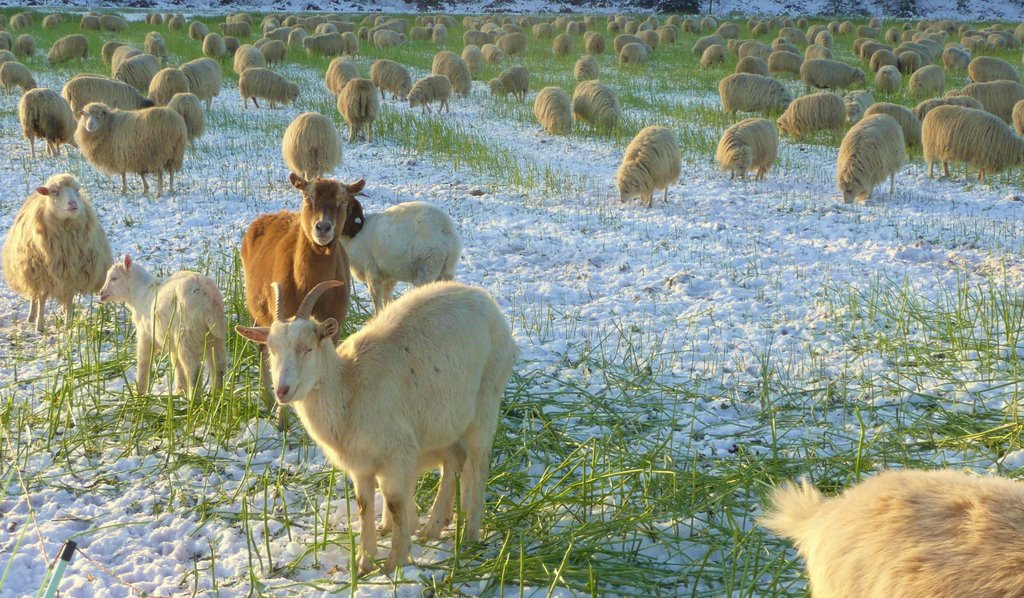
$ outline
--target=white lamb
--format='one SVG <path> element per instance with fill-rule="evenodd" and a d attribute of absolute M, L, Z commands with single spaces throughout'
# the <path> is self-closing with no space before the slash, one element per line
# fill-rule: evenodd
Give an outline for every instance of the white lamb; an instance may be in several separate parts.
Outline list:
<path fill-rule="evenodd" d="M 111 266 L 100 294 L 100 302 L 123 302 L 129 310 L 138 335 L 137 358 L 137 387 L 140 394 L 148 393 L 150 369 L 155 350 L 169 352 L 175 370 L 174 381 L 174 392 L 189 393 L 196 389 L 204 358 L 213 392 L 221 387 L 227 363 L 225 343 L 226 329 L 223 297 L 212 279 L 189 271 L 180 271 L 165 279 L 156 278 L 126 255 L 122 263 Z"/>
<path fill-rule="evenodd" d="M 370 572 L 377 551 L 374 506 L 374 479 L 378 481 L 393 528 L 391 551 L 383 569 L 388 574 L 408 561 L 415 508 L 415 482 L 421 470 L 444 463 L 439 491 L 421 537 L 437 537 L 453 508 L 454 486 L 450 469 L 461 464 L 461 498 L 465 515 L 464 540 L 470 543 L 478 539 L 491 450 L 504 389 L 510 378 L 517 350 L 508 324 L 494 300 L 482 289 L 451 282 L 438 282 L 412 290 L 388 306 L 335 349 L 333 339 L 339 324 L 332 317 L 319 324 L 308 317 L 322 292 L 345 283 L 328 280 L 316 286 L 302 301 L 293 320 L 274 322 L 271 327 L 235 327 L 241 336 L 269 347 L 271 376 L 279 404 L 293 404 L 304 427 L 335 467 L 346 471 L 353 481 L 360 517 L 359 573 Z"/>
<path fill-rule="evenodd" d="M 374 304 L 375 314 L 391 301 L 396 282 L 408 282 L 417 286 L 440 280 L 453 280 L 462 247 L 454 222 L 445 212 L 426 202 L 407 202 L 393 206 L 381 213 L 364 215 L 359 200 L 353 200 L 340 240 L 348 255 L 351 271 L 355 278 L 366 283 Z"/>

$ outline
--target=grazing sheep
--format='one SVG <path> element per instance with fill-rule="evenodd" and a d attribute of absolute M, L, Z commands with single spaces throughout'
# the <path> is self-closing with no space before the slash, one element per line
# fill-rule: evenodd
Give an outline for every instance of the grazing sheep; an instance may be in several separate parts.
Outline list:
<path fill-rule="evenodd" d="M 316 112 L 307 112 L 300 115 L 289 125 L 284 134 L 282 144 L 282 155 L 285 163 L 289 170 L 300 174 L 304 179 L 309 180 L 329 174 L 340 164 L 342 156 L 341 138 L 332 121 L 328 118 Z"/>
<path fill-rule="evenodd" d="M 572 100 L 572 108 L 574 119 L 586 122 L 603 130 L 608 130 L 614 128 L 622 117 L 621 109 L 615 92 L 609 87 L 597 81 L 585 81 L 578 84 L 575 89 Z"/>
<path fill-rule="evenodd" d="M 17 86 L 23 92 L 36 88 L 36 82 L 28 68 L 19 62 L 11 61 L 0 63 L 0 84 L 4 87 L 5 93 L 9 94 Z"/>
<path fill-rule="evenodd" d="M 620 66 L 629 64 L 638 65 L 642 65 L 646 62 L 651 50 L 647 44 L 643 43 L 631 43 L 625 45 L 619 53 L 618 58 Z"/>
<path fill-rule="evenodd" d="M 48 156 L 60 156 L 60 144 L 73 143 L 76 124 L 73 113 L 65 100 L 53 90 L 42 88 L 27 90 L 19 101 L 18 114 L 24 137 L 29 143 L 32 160 L 35 160 L 34 140 L 39 137 L 46 141 Z"/>
<path fill-rule="evenodd" d="M 445 212 L 425 202 L 408 202 L 393 206 L 378 214 L 364 214 L 360 202 L 353 198 L 345 226 L 340 238 L 349 259 L 351 272 L 354 278 L 366 284 L 374 305 L 374 312 L 379 313 L 390 303 L 397 282 L 407 282 L 418 287 L 435 281 L 454 280 L 455 270 L 462 248 L 454 223 Z"/>
<path fill-rule="evenodd" d="M 553 31 L 551 24 L 547 23 L 540 23 L 532 26 L 532 33 L 535 39 L 548 38 L 552 37 Z"/>
<path fill-rule="evenodd" d="M 481 289 L 444 281 L 416 289 L 393 303 L 335 350 L 327 339 L 335 335 L 339 323 L 332 319 L 317 323 L 309 319 L 309 308 L 323 291 L 342 283 L 335 281 L 321 284 L 305 298 L 295 319 L 266 328 L 235 328 L 240 334 L 257 343 L 283 347 L 270 357 L 278 403 L 293 404 L 304 426 L 336 466 L 347 472 L 354 482 L 360 510 L 359 574 L 372 571 L 377 550 L 373 493 L 375 477 L 379 481 L 393 531 L 391 551 L 382 571 L 388 575 L 408 560 L 412 527 L 417 521 L 414 491 L 417 474 L 440 463 L 443 469 L 437 497 L 421 537 L 436 538 L 452 516 L 455 469 L 461 469 L 462 505 L 466 518 L 463 541 L 474 542 L 479 536 L 490 455 L 503 392 L 511 375 L 517 350 L 508 325 L 494 300 Z M 310 346 L 318 353 L 310 359 L 296 359 L 298 349 Z"/>
<path fill-rule="evenodd" d="M 216 33 L 210 33 L 203 39 L 202 51 L 203 55 L 210 58 L 219 60 L 228 56 L 228 50 L 224 38 L 220 35 Z"/>
<path fill-rule="evenodd" d="M 96 102 L 86 105 L 79 114 L 80 118 L 75 135 L 75 140 L 83 155 L 93 166 L 107 174 L 120 174 L 122 181 L 122 194 L 127 193 L 126 172 L 138 173 L 142 179 L 145 195 L 150 194 L 146 174 L 156 172 L 158 179 L 157 197 L 162 196 L 165 171 L 170 174 L 169 192 L 174 193 L 174 174 L 181 169 L 187 138 L 187 129 L 183 118 L 172 109 L 156 107 L 141 111 L 123 111 L 109 107 L 101 103 Z"/>
<path fill-rule="evenodd" d="M 476 78 L 479 73 L 483 70 L 485 63 L 485 58 L 481 49 L 474 45 L 468 45 L 463 50 L 461 57 L 466 63 L 472 78 Z"/>
<path fill-rule="evenodd" d="M 855 85 L 863 85 L 865 81 L 865 74 L 863 70 L 848 65 L 842 62 L 824 59 L 811 59 L 805 61 L 801 67 L 800 75 L 808 92 L 812 88 L 835 89 L 846 89 Z"/>
<path fill-rule="evenodd" d="M 188 79 L 191 92 L 199 99 L 205 103 L 206 110 L 210 110 L 213 97 L 219 96 L 223 74 L 217 61 L 210 58 L 199 58 L 183 64 L 179 69 Z"/>
<path fill-rule="evenodd" d="M 606 40 L 604 36 L 595 32 L 587 32 L 584 39 L 585 45 L 585 51 L 592 56 L 600 55 L 604 54 L 606 47 Z"/>
<path fill-rule="evenodd" d="M 922 139 L 924 158 L 929 165 L 929 177 L 933 176 L 934 161 L 942 161 L 944 176 L 949 176 L 948 161 L 966 161 L 969 170 L 978 169 L 980 181 L 984 181 L 986 173 L 997 173 L 1009 167 L 1020 165 L 1024 160 L 1024 139 L 1016 135 L 1010 127 L 997 116 L 985 111 L 955 106 L 939 106 L 929 111 L 922 124 Z"/>
<path fill-rule="evenodd" d="M 412 86 L 411 76 L 405 66 L 395 61 L 384 59 L 378 59 L 373 62 L 370 71 L 370 80 L 380 91 L 382 101 L 385 91 L 391 92 L 393 99 L 404 99 L 408 96 Z"/>
<path fill-rule="evenodd" d="M 740 27 L 736 24 L 726 22 L 728 23 L 723 23 L 716 29 L 716 34 L 726 39 L 737 39 L 740 34 Z"/>
<path fill-rule="evenodd" d="M 1014 127 L 1018 135 L 1024 135 L 1024 100 L 1019 100 L 1014 106 L 1012 113 L 1012 119 Z"/>
<path fill-rule="evenodd" d="M 190 93 L 191 88 L 188 78 L 178 68 L 168 67 L 158 72 L 151 81 L 148 91 L 148 96 L 156 105 L 161 106 L 166 105 L 175 94 L 182 93 Z"/>
<path fill-rule="evenodd" d="M 617 56 L 621 53 L 623 47 L 631 43 L 636 43 L 641 44 L 645 43 L 639 36 L 622 34 L 615 37 L 613 41 L 613 48 Z"/>
<path fill-rule="evenodd" d="M 185 18 L 181 15 L 174 15 L 171 19 L 167 20 L 167 26 L 170 31 L 178 31 L 183 30 L 186 24 Z"/>
<path fill-rule="evenodd" d="M 407 37 L 403 34 L 388 30 L 379 30 L 374 32 L 372 37 L 373 45 L 378 48 L 389 48 L 396 47 L 405 43 Z M 440 43 L 444 42 L 436 42 Z"/>
<path fill-rule="evenodd" d="M 526 37 L 521 33 L 507 33 L 497 39 L 496 44 L 507 54 L 511 56 L 525 54 L 527 45 Z"/>
<path fill-rule="evenodd" d="M 148 99 L 137 90 L 126 83 L 101 76 L 93 75 L 77 75 L 66 84 L 61 93 L 75 115 L 88 104 L 94 102 L 101 102 L 112 108 L 117 108 L 123 110 L 136 110 L 153 106 L 153 101 Z"/>
<path fill-rule="evenodd" d="M 127 22 L 119 16 L 113 15 L 102 15 L 99 19 L 99 23 L 102 30 L 117 33 L 124 31 L 127 27 Z"/>
<path fill-rule="evenodd" d="M 203 113 L 199 98 L 191 93 L 175 93 L 167 104 L 167 107 L 178 113 L 184 120 L 186 127 L 186 132 L 188 143 L 192 144 L 195 139 L 201 136 L 205 129 L 205 117 Z"/>
<path fill-rule="evenodd" d="M 315 179 L 310 182 L 291 172 L 289 182 L 303 194 L 300 213 L 283 211 L 276 214 L 264 214 L 251 223 L 243 238 L 241 249 L 247 309 L 256 326 L 269 326 L 277 319 L 295 316 L 301 301 L 320 282 L 340 279 L 345 283 L 312 305 L 312 314 L 322 321 L 332 318 L 343 323 L 349 306 L 350 284 L 350 271 L 348 259 L 340 239 L 351 203 L 364 187 L 364 179 L 348 185 L 333 179 Z M 267 350 L 260 350 L 264 384 L 270 384 Z M 272 406 L 273 397 L 267 386 L 263 395 L 268 408 Z M 277 409 L 278 427 L 283 425 L 283 414 Z"/>
<path fill-rule="evenodd" d="M 517 66 L 505 70 L 497 78 L 493 79 L 489 82 L 489 88 L 492 95 L 505 97 L 510 93 L 521 102 L 524 102 L 529 89 L 529 73 L 526 67 Z"/>
<path fill-rule="evenodd" d="M 866 201 L 870 196 L 875 186 L 883 182 L 886 178 L 890 178 L 890 196 L 894 191 L 895 175 L 906 161 L 905 142 L 902 129 L 896 120 L 885 114 L 874 114 L 863 118 L 848 131 L 841 144 L 838 157 L 837 170 L 837 184 L 845 203 L 851 203 L 855 200 Z"/>
<path fill-rule="evenodd" d="M 805 61 L 822 59 L 827 60 L 833 60 L 833 54 L 832 50 L 826 47 L 815 44 L 811 44 L 805 49 L 804 56 Z"/>
<path fill-rule="evenodd" d="M 851 125 L 857 123 L 863 116 L 866 109 L 875 102 L 871 93 L 866 91 L 856 91 L 848 93 L 844 97 L 844 103 L 847 119 Z"/>
<path fill-rule="evenodd" d="M 985 477 L 954 470 L 924 471 L 885 471 L 844 492 L 840 497 L 826 499 L 808 483 L 786 484 L 773 491 L 770 507 L 759 523 L 780 536 L 792 539 L 806 562 L 811 592 L 814 597 L 865 596 L 928 596 L 934 598 L 1019 595 L 1024 579 L 1018 560 L 1022 548 L 1020 526 L 1024 513 L 1024 485 L 1017 481 L 998 477 Z"/>
<path fill-rule="evenodd" d="M 442 44 L 447 43 L 448 35 L 448 29 L 443 25 L 435 25 L 431 32 L 431 41 L 436 44 Z"/>
<path fill-rule="evenodd" d="M 877 71 L 875 78 L 875 83 L 877 90 L 881 93 L 889 95 L 897 93 L 900 90 L 902 82 L 902 76 L 899 70 L 894 66 L 884 66 Z"/>
<path fill-rule="evenodd" d="M 328 33 L 330 34 L 312 35 L 303 39 L 303 47 L 310 56 L 316 55 L 325 56 L 339 56 L 345 54 L 345 50 L 348 44 L 342 37 L 341 33 Z"/>
<path fill-rule="evenodd" d="M 741 43 L 737 46 L 737 56 L 741 59 L 749 56 L 753 56 L 759 58 L 765 62 L 772 52 L 772 50 L 770 46 L 754 40 L 748 40 Z"/>
<path fill-rule="evenodd" d="M 48 62 L 51 66 L 59 64 L 75 59 L 84 59 L 88 58 L 88 41 L 84 35 L 76 34 L 72 34 L 59 39 L 52 45 L 47 58 Z"/>
<path fill-rule="evenodd" d="M 44 17 L 41 25 L 44 30 L 57 28 L 61 23 L 62 20 L 60 15 L 55 14 L 51 14 Z"/>
<path fill-rule="evenodd" d="M 942 68 L 936 65 L 930 64 L 919 69 L 913 73 L 908 82 L 908 92 L 912 99 L 918 100 L 935 96 L 942 95 L 945 85 L 945 74 Z"/>
<path fill-rule="evenodd" d="M 767 67 L 769 73 L 779 73 L 784 72 L 794 74 L 799 74 L 804 58 L 799 54 L 794 54 L 787 51 L 775 51 L 768 57 Z"/>
<path fill-rule="evenodd" d="M 942 54 L 943 63 L 946 69 L 952 71 L 960 71 L 967 70 L 971 61 L 971 54 L 963 48 L 950 47 L 945 49 Z"/>
<path fill-rule="evenodd" d="M 150 371 L 154 354 L 167 351 L 174 368 L 174 391 L 189 395 L 197 389 L 204 360 L 210 381 L 211 391 L 215 392 L 222 387 L 224 374 L 227 368 L 226 329 L 223 298 L 213 279 L 188 271 L 180 271 L 165 279 L 156 278 L 126 255 L 121 263 L 110 266 L 99 297 L 101 303 L 117 302 L 126 304 L 137 334 L 137 389 L 140 394 L 148 394 Z"/>
<path fill-rule="evenodd" d="M 2 255 L 4 277 L 10 288 L 31 302 L 29 322 L 34 324 L 38 332 L 43 332 L 47 299 L 54 298 L 61 304 L 70 326 L 74 296 L 84 293 L 95 293 L 102 285 L 104 273 L 112 261 L 112 253 L 102 227 L 86 194 L 71 174 L 58 174 L 52 176 L 29 196 L 18 212 L 7 236 Z"/>
<path fill-rule="evenodd" d="M 84 15 L 80 21 L 80 29 L 88 31 L 100 31 L 101 27 L 100 26 L 99 16 L 93 15 Z"/>
<path fill-rule="evenodd" d="M 912 111 L 917 118 L 923 123 L 924 118 L 929 111 L 939 106 L 948 105 L 952 105 L 982 110 L 984 109 L 981 103 L 973 97 L 961 96 L 948 96 L 943 98 L 935 98 L 923 101 L 916 106 Z"/>
<path fill-rule="evenodd" d="M 917 71 L 921 66 L 921 59 L 919 53 L 912 51 L 902 51 L 897 56 L 897 66 L 899 71 L 904 74 L 911 74 Z"/>
<path fill-rule="evenodd" d="M 720 46 L 724 49 L 726 45 L 725 39 L 718 35 L 710 35 L 698 39 L 696 43 L 692 46 L 691 50 L 692 56 L 702 56 L 709 47 L 716 45 Z"/>
<path fill-rule="evenodd" d="M 800 46 L 807 46 L 810 42 L 810 36 L 807 35 L 799 29 L 791 27 L 785 27 L 779 30 L 779 36 L 792 44 Z M 827 38 L 828 46 L 831 47 L 831 37 Z"/>
<path fill-rule="evenodd" d="M 724 64 L 725 56 L 725 50 L 721 45 L 715 44 L 705 48 L 701 57 L 700 63 L 703 68 L 707 68 Z"/>
<path fill-rule="evenodd" d="M 843 98 L 836 94 L 829 92 L 821 92 L 799 97 L 792 101 L 781 116 L 776 120 L 779 131 L 801 140 L 807 135 L 821 130 L 842 131 L 846 125 L 846 112 Z"/>
<path fill-rule="evenodd" d="M 271 40 L 262 45 L 259 49 L 267 65 L 279 65 L 284 64 L 287 56 L 287 47 L 285 43 L 279 40 Z"/>
<path fill-rule="evenodd" d="M 987 82 L 1001 80 L 1013 81 L 1020 83 L 1021 79 L 1016 69 L 1006 61 L 1001 59 L 989 56 L 979 56 L 970 61 L 968 68 L 968 74 L 970 82 Z"/>
<path fill-rule="evenodd" d="M 574 78 L 577 82 L 589 80 L 595 80 L 599 78 L 599 67 L 596 60 L 591 56 L 581 56 L 577 61 L 574 67 Z"/>
<path fill-rule="evenodd" d="M 534 104 L 534 114 L 536 119 L 550 134 L 567 134 L 571 131 L 573 119 L 572 102 L 565 91 L 556 87 L 545 87 L 536 96 Z"/>
<path fill-rule="evenodd" d="M 830 49 L 834 47 L 833 35 L 827 31 L 821 31 L 814 36 L 814 43 L 820 46 Z"/>
<path fill-rule="evenodd" d="M 778 145 L 778 133 L 774 125 L 768 120 L 761 118 L 748 118 L 726 129 L 719 142 L 716 154 L 716 160 L 722 172 L 730 171 L 730 178 L 734 178 L 737 174 L 744 179 L 747 172 L 756 169 L 755 180 L 763 180 L 776 158 Z"/>
<path fill-rule="evenodd" d="M 784 111 L 792 99 L 790 92 L 778 81 L 770 77 L 745 73 L 738 73 L 723 78 L 719 84 L 719 93 L 724 112 L 735 114 L 736 111 L 765 112 L 779 112 Z"/>
<path fill-rule="evenodd" d="M 555 56 L 559 57 L 568 56 L 574 52 L 574 40 L 571 35 L 563 33 L 554 38 L 552 44 L 552 51 Z"/>
<path fill-rule="evenodd" d="M 251 37 L 251 24 L 246 22 L 227 22 L 219 24 L 218 28 L 224 36 L 233 36 L 239 38 L 247 38 Z"/>
<path fill-rule="evenodd" d="M 889 103 L 875 103 L 868 107 L 864 113 L 864 118 L 873 114 L 885 114 L 893 118 L 901 127 L 907 147 L 921 146 L 921 134 L 922 124 L 919 118 L 910 110 L 900 105 Z"/>
<path fill-rule="evenodd" d="M 199 21 L 193 21 L 189 26 L 188 34 L 191 39 L 201 42 L 209 32 L 208 27 L 203 23 Z"/>
<path fill-rule="evenodd" d="M 653 192 L 664 188 L 664 199 L 667 204 L 669 187 L 677 182 L 681 172 L 681 157 L 677 139 L 670 129 L 658 126 L 648 126 L 639 132 L 627 147 L 621 164 L 618 169 L 615 182 L 620 192 L 620 203 L 638 197 L 646 201 L 648 209 L 653 206 Z"/>
<path fill-rule="evenodd" d="M 335 96 L 339 95 L 346 84 L 351 80 L 358 77 L 358 72 L 355 64 L 349 57 L 335 57 L 329 65 L 325 75 L 325 84 L 330 93 Z"/>
<path fill-rule="evenodd" d="M 298 85 L 275 72 L 265 68 L 246 68 L 239 78 L 239 91 L 246 109 L 250 98 L 258 110 L 257 98 L 262 98 L 268 101 L 272 110 L 279 104 L 286 105 L 294 103 L 300 93 Z"/>
<path fill-rule="evenodd" d="M 438 75 L 443 75 L 449 78 L 452 89 L 456 96 L 461 97 L 467 97 L 471 90 L 472 79 L 470 75 L 469 68 L 459 55 L 449 51 L 442 51 L 435 55 L 432 62 L 431 74 Z"/>
<path fill-rule="evenodd" d="M 964 96 L 974 98 L 982 105 L 983 109 L 998 116 L 1007 123 L 1012 123 L 1012 113 L 1014 105 L 1024 98 L 1024 85 L 1013 81 L 992 81 L 994 82 L 974 83 L 970 84 L 958 91 L 951 92 L 946 96 Z"/>
<path fill-rule="evenodd" d="M 369 79 L 356 78 L 349 81 L 343 89 L 337 100 L 337 107 L 339 112 L 349 126 L 349 142 L 352 143 L 356 141 L 358 134 L 365 126 L 367 142 L 372 142 L 372 125 L 379 108 L 378 90 Z"/>
<path fill-rule="evenodd" d="M 289 47 L 296 48 L 303 48 L 303 41 L 308 35 L 304 29 L 300 28 L 297 28 L 290 31 L 286 42 Z"/>
<path fill-rule="evenodd" d="M 234 55 L 233 62 L 233 71 L 240 76 L 249 68 L 266 68 L 266 62 L 261 52 L 255 46 L 248 44 L 244 44 L 238 48 Z"/>
<path fill-rule="evenodd" d="M 494 41 L 491 35 L 484 32 L 471 30 L 467 30 L 463 36 L 464 45 L 476 45 L 481 47 Z"/>
<path fill-rule="evenodd" d="M 441 103 L 438 110 L 444 109 L 447 113 L 451 111 L 447 103 L 451 94 L 451 85 L 446 76 L 440 75 L 431 75 L 418 80 L 407 96 L 410 108 L 422 107 L 424 112 L 430 112 L 429 104 L 433 102 Z"/>
<path fill-rule="evenodd" d="M 125 44 L 118 44 L 112 51 L 110 55 L 111 76 L 113 76 L 121 64 L 130 58 L 142 55 L 142 51 L 132 46 Z M 114 44 L 109 43 L 105 44 L 101 53 L 109 48 Z"/>
<path fill-rule="evenodd" d="M 113 74 L 114 79 L 125 82 L 143 93 L 147 92 L 153 79 L 160 70 L 160 65 L 156 58 L 147 54 L 139 54 L 128 59 L 119 64 Z"/>
<path fill-rule="evenodd" d="M 36 49 L 36 43 L 34 37 L 28 34 L 22 34 L 16 39 L 12 49 L 15 55 L 20 58 L 29 58 L 35 55 Z"/>
<path fill-rule="evenodd" d="M 491 44 L 486 44 L 481 50 L 485 63 L 496 66 L 501 64 L 504 60 L 505 56 L 504 51 L 495 45 Z"/>
<path fill-rule="evenodd" d="M 769 68 L 765 61 L 755 56 L 747 56 L 738 61 L 735 71 L 737 73 L 750 73 L 765 76 L 769 76 Z"/>
<path fill-rule="evenodd" d="M 872 55 L 869 62 L 869 67 L 873 73 L 877 73 L 883 66 L 890 66 L 897 67 L 899 63 L 898 58 L 892 51 L 882 49 L 875 52 Z"/>

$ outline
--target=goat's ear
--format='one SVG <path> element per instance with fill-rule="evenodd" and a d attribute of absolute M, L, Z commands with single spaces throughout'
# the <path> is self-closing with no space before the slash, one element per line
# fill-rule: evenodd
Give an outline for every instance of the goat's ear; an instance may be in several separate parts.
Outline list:
<path fill-rule="evenodd" d="M 50 191 L 47 187 L 43 186 L 41 186 L 36 188 L 36 192 L 40 195 L 46 196 L 50 195 Z"/>
<path fill-rule="evenodd" d="M 333 338 L 338 329 L 338 323 L 336 319 L 332 318 L 329 318 L 319 324 L 317 331 L 318 336 L 320 340 L 327 338 Z"/>
<path fill-rule="evenodd" d="M 131 255 L 125 254 L 125 255 L 123 259 L 123 265 L 126 270 L 128 270 L 131 268 L 132 260 L 130 256 Z"/>
<path fill-rule="evenodd" d="M 304 190 L 307 185 L 307 181 L 295 173 L 289 173 L 289 180 L 293 187 L 300 190 Z"/>
<path fill-rule="evenodd" d="M 85 115 L 84 110 L 79 110 L 77 114 L 78 117 L 81 117 Z"/>
<path fill-rule="evenodd" d="M 270 330 L 268 327 L 245 327 L 240 325 L 235 327 L 236 332 L 248 340 L 260 344 L 265 344 Z"/>
<path fill-rule="evenodd" d="M 359 179 L 358 181 L 345 185 L 349 193 L 353 195 L 360 193 L 364 188 L 366 183 L 365 179 Z"/>

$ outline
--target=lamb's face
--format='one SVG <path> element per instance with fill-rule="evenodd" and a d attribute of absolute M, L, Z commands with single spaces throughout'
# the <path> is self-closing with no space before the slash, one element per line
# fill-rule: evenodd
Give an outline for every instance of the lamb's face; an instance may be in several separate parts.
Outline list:
<path fill-rule="evenodd" d="M 99 103 L 92 103 L 85 106 L 79 113 L 79 118 L 80 126 L 83 126 L 86 132 L 91 133 L 95 133 L 104 127 L 108 120 L 110 115 L 110 111 L 108 107 Z"/>
<path fill-rule="evenodd" d="M 125 256 L 124 261 L 111 266 L 107 273 L 105 282 L 99 293 L 99 298 L 101 303 L 114 302 L 123 302 L 129 297 L 130 291 L 130 272 L 132 265 L 130 256 Z"/>
<path fill-rule="evenodd" d="M 81 217 L 82 211 L 81 198 L 78 189 L 72 186 L 60 185 L 51 185 L 37 188 L 36 193 L 44 197 L 47 202 L 47 211 L 59 220 L 68 221 Z"/>

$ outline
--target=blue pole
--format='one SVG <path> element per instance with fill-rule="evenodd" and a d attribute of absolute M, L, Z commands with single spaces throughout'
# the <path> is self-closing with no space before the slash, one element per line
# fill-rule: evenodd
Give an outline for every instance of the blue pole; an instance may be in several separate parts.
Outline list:
<path fill-rule="evenodd" d="M 59 584 L 66 569 L 72 558 L 74 553 L 77 548 L 77 544 L 72 540 L 68 540 L 62 547 L 61 552 L 48 585 L 44 594 L 44 598 L 54 598 L 57 592 Z"/>

